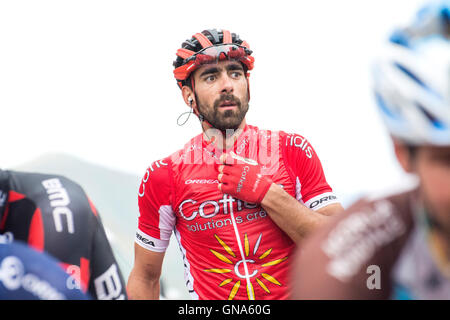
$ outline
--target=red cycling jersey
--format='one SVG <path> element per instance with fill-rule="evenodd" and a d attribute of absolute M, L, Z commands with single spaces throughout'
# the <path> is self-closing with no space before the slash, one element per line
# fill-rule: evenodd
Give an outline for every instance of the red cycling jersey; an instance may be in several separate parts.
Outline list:
<path fill-rule="evenodd" d="M 145 173 L 140 187 L 138 200 L 140 213 L 138 228 L 136 234 L 136 243 L 147 249 L 158 252 L 165 252 L 173 230 L 184 258 L 186 284 L 193 299 L 287 299 L 290 259 L 296 245 L 270 218 L 264 209 L 258 204 L 247 203 L 218 191 L 217 168 L 218 159 L 223 152 L 206 141 L 201 134 L 191 139 L 183 149 L 162 160 L 154 162 Z M 238 155 L 258 161 L 271 179 L 299 201 L 311 209 L 316 210 L 338 201 L 327 182 L 319 159 L 308 141 L 300 135 L 260 130 L 256 127 L 247 125 L 228 151 L 232 150 Z"/>

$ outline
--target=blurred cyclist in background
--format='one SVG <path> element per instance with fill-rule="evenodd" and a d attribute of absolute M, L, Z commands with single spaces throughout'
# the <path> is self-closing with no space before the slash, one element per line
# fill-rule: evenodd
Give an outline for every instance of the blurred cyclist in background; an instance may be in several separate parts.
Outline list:
<path fill-rule="evenodd" d="M 126 290 L 124 281 L 107 238 L 98 213 L 93 204 L 80 186 L 72 181 L 62 176 L 32 173 L 27 173 L 0 169 L 0 233 L 12 241 L 21 241 L 38 251 L 51 255 L 58 260 L 61 267 L 71 276 L 74 281 L 70 286 L 90 295 L 93 299 L 126 299 Z M 13 269 L 1 267 L 0 283 L 10 279 L 7 272 Z M 30 263 L 30 259 L 26 259 L 25 268 Z M 52 278 L 51 269 L 48 269 L 49 277 Z M 47 270 L 40 270 L 42 275 Z"/>
<path fill-rule="evenodd" d="M 40 252 L 20 241 L 9 242 L 13 239 L 9 236 L 0 235 L 0 300 L 84 300 L 89 299 L 89 296 L 81 291 L 74 278 L 65 272 L 60 266 L 58 261 L 44 252 Z"/>
<path fill-rule="evenodd" d="M 381 198 L 360 200 L 348 209 L 345 214 L 338 216 L 326 227 L 313 236 L 297 257 L 297 263 L 292 273 L 294 287 L 292 299 L 450 299 L 450 0 L 433 3 L 420 10 L 415 21 L 408 27 L 394 32 L 385 53 L 375 64 L 373 74 L 375 97 L 383 119 L 392 137 L 396 156 L 404 171 L 417 175 L 418 185 L 408 191 Z"/>

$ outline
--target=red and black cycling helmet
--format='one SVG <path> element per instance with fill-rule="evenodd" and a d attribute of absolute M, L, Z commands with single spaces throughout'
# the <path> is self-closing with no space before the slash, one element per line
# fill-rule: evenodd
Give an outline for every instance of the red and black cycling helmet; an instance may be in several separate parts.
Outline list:
<path fill-rule="evenodd" d="M 180 88 L 186 85 L 192 86 L 192 82 L 188 81 L 193 71 L 203 64 L 217 62 L 220 60 L 235 60 L 242 63 L 247 76 L 249 71 L 253 69 L 254 63 L 254 58 L 247 42 L 240 39 L 238 35 L 225 30 L 218 31 L 215 29 L 210 29 L 194 34 L 192 38 L 182 43 L 182 47 L 177 50 L 177 58 L 173 64 L 175 68 L 174 75 Z"/>

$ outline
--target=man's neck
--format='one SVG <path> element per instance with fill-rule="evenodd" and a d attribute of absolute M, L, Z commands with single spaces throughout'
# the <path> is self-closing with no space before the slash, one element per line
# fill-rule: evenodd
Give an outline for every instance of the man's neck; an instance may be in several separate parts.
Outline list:
<path fill-rule="evenodd" d="M 228 129 L 224 131 L 219 130 L 209 126 L 210 125 L 204 122 L 202 124 L 203 136 L 206 141 L 213 143 L 219 148 L 225 150 L 233 146 L 235 142 L 243 132 L 246 125 L 246 121 L 244 118 L 243 120 L 237 129 Z"/>

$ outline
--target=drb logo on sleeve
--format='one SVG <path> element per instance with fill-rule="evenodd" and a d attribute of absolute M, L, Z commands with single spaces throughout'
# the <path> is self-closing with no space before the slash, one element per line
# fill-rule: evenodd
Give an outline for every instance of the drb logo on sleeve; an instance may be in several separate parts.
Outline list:
<path fill-rule="evenodd" d="M 118 272 L 116 264 L 112 264 L 111 267 L 98 277 L 94 280 L 98 300 L 124 300 L 125 298 L 124 294 L 122 294 L 122 286 Z"/>

